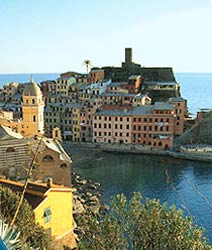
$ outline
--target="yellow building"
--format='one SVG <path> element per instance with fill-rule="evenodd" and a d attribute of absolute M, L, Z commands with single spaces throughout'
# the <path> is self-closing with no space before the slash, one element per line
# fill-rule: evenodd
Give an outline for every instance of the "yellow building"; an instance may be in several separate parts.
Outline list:
<path fill-rule="evenodd" d="M 23 98 L 22 107 L 24 126 L 24 135 L 27 136 L 42 134 L 44 133 L 44 107 L 43 96 L 41 91 L 37 84 L 31 78 L 29 84 L 26 84 L 26 86 L 23 93 Z"/>
<path fill-rule="evenodd" d="M 22 99 L 23 97 L 22 107 L 23 119 L 21 120 L 19 119 L 15 120 L 11 117 L 6 117 L 1 114 L 0 115 L 0 125 L 3 125 L 8 127 L 19 133 L 20 133 L 25 137 L 31 137 L 35 135 L 40 135 L 44 133 L 44 107 L 43 96 L 41 91 L 39 87 L 31 78 L 30 83 L 26 84 L 24 89 Z"/>
<path fill-rule="evenodd" d="M 52 236 L 53 242 L 53 249 L 58 250 L 62 250 L 64 245 L 68 246 L 72 249 L 77 246 L 74 238 L 73 229 L 72 199 L 72 195 L 73 189 L 69 187 L 62 186 L 56 185 L 52 183 L 50 178 L 46 185 L 43 183 L 29 182 L 25 195 L 26 199 L 31 206 L 34 212 L 35 216 L 35 221 L 40 225 Z M 23 187 L 23 183 L 13 181 L 5 179 L 0 179 L 0 184 L 7 187 L 16 192 L 21 192 Z"/>

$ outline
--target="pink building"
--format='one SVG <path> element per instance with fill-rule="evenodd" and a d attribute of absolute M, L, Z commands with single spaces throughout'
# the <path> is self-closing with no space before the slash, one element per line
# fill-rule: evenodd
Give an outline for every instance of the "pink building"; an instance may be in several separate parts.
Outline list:
<path fill-rule="evenodd" d="M 154 148 L 164 149 L 173 147 L 174 128 L 175 120 L 175 107 L 171 104 L 162 102 L 158 102 L 153 105 L 145 105 L 137 107 L 121 107 L 115 106 L 113 110 L 111 107 L 104 110 L 98 112 L 94 115 L 93 126 L 93 142 L 98 143 L 135 144 L 148 145 Z"/>

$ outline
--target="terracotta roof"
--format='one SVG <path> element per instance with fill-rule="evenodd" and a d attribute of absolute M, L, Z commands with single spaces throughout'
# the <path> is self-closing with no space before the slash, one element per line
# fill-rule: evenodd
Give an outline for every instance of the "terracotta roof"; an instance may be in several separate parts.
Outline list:
<path fill-rule="evenodd" d="M 51 190 L 55 191 L 55 190 L 59 192 L 60 191 L 74 191 L 71 188 L 59 185 L 52 184 L 51 187 L 48 187 L 47 184 L 43 183 L 33 182 L 29 182 L 27 188 L 25 195 L 25 198 L 34 210 L 47 196 L 47 192 Z M 24 183 L 19 182 L 6 179 L 0 177 L 0 185 L 7 187 L 13 191 L 16 192 L 22 192 L 23 190 Z"/>

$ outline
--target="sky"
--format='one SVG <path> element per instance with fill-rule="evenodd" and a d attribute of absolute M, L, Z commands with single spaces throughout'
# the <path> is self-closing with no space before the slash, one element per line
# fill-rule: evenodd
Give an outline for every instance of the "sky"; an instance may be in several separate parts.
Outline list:
<path fill-rule="evenodd" d="M 93 66 L 99 67 L 106 66 L 120 66 L 124 58 L 124 49 L 130 46 L 133 50 L 133 61 L 147 67 L 155 67 L 159 66 L 173 67 L 174 72 L 212 72 L 212 1 L 208 0 L 59 0 L 9 0 L 0 2 L 0 73 L 55 73 L 69 71 L 87 72 L 82 62 L 87 59 L 91 60 Z"/>

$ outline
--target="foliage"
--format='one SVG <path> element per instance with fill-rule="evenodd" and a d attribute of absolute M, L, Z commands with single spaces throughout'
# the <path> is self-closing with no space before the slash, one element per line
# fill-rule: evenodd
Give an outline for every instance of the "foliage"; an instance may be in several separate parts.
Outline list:
<path fill-rule="evenodd" d="M 83 65 L 85 65 L 87 70 L 87 74 L 89 70 L 90 67 L 91 69 L 92 64 L 90 60 L 89 59 L 85 59 L 87 60 L 84 60 Z"/>
<path fill-rule="evenodd" d="M 44 249 L 51 249 L 51 243 L 49 235 L 45 232 L 43 228 L 35 224 L 35 220 L 33 211 L 31 207 L 25 199 L 23 202 L 17 218 L 15 222 L 15 226 L 20 233 L 20 239 L 23 244 L 22 249 L 30 249 L 30 246 L 33 246 L 33 248 Z M 10 189 L 6 188 L 0 187 L 0 218 L 4 219 L 8 225 L 12 219 L 16 209 L 19 199 L 20 199 L 19 194 L 14 193 Z"/>
<path fill-rule="evenodd" d="M 212 249 L 203 235 L 203 230 L 194 225 L 193 225 L 191 217 L 183 217 L 182 210 L 176 210 L 175 206 L 168 208 L 166 203 L 160 204 L 159 200 L 153 199 L 147 199 L 144 204 L 140 193 L 135 193 L 129 203 L 126 198 L 122 193 L 112 198 L 110 210 L 105 215 L 101 214 L 97 216 L 92 214 L 87 214 L 82 218 L 81 225 L 83 232 L 82 238 L 79 245 L 80 250 L 90 249 L 91 250 L 105 250 L 109 249 L 120 250 L 130 249 L 135 250 L 180 250 L 184 249 L 189 250 L 207 250 Z"/>

